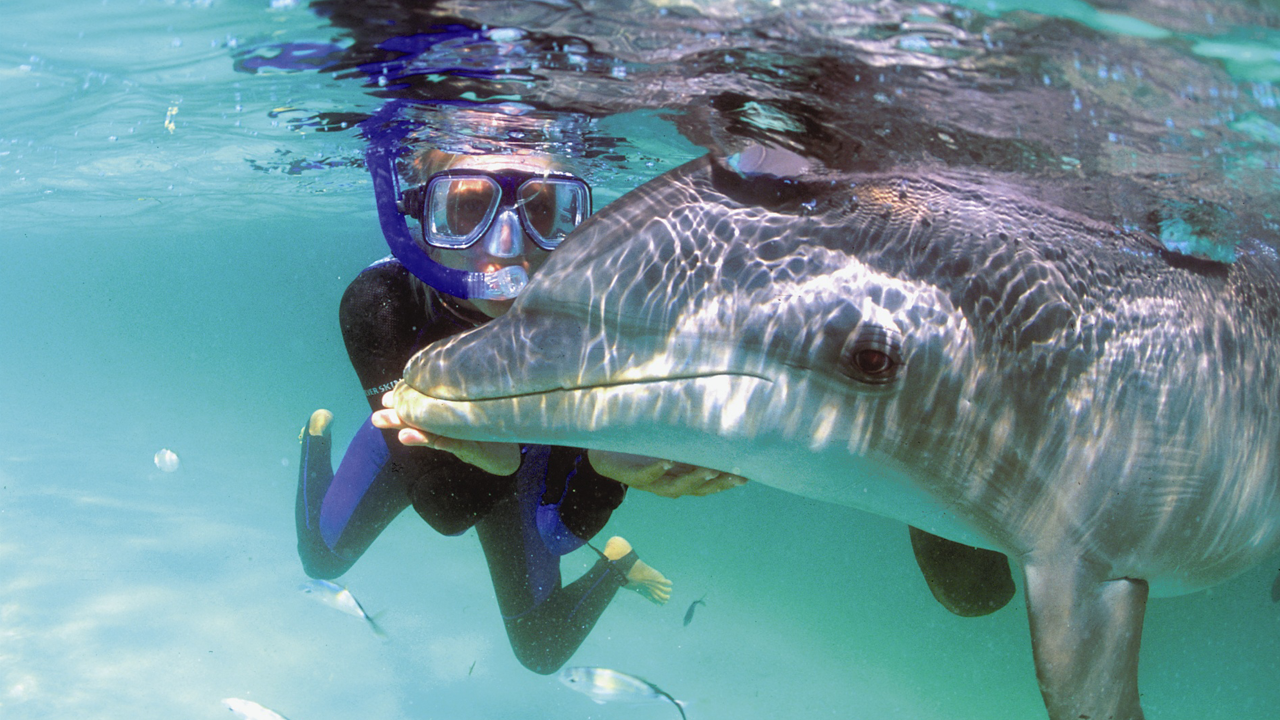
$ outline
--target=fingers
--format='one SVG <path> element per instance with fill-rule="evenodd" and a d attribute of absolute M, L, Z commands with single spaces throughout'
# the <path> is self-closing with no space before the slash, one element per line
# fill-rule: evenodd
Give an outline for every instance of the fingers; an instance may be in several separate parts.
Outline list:
<path fill-rule="evenodd" d="M 717 472 L 703 481 L 701 485 L 691 489 L 690 494 L 697 496 L 704 496 L 741 486 L 747 483 L 747 479 L 730 473 Z"/>
<path fill-rule="evenodd" d="M 415 428 L 407 427 L 403 427 L 399 429 L 397 437 L 401 444 L 408 446 L 415 446 L 436 447 L 439 440 L 444 439 L 439 436 L 427 434 Z"/>
<path fill-rule="evenodd" d="M 624 482 L 630 486 L 664 495 L 665 477 L 671 466 L 669 461 L 659 461 L 643 467 L 634 469 L 624 474 L 619 473 L 620 478 L 614 478 Z"/>
<path fill-rule="evenodd" d="M 668 473 L 661 481 L 654 483 L 655 487 L 654 492 L 666 497 L 678 497 L 695 494 L 700 490 L 707 480 L 707 472 L 715 472 L 695 467 L 693 470 L 675 474 Z"/>
<path fill-rule="evenodd" d="M 374 412 L 371 417 L 371 423 L 376 427 L 381 429 L 398 430 L 397 436 L 400 442 L 407 446 L 433 446 L 438 436 L 430 435 L 418 429 L 406 425 L 394 409 L 385 409 Z"/>
<path fill-rule="evenodd" d="M 644 489 L 664 497 L 679 497 L 687 495 L 704 496 L 736 487 L 746 483 L 746 479 L 736 475 L 711 469 L 679 464 L 668 471 L 664 477 L 652 483 Z"/>
<path fill-rule="evenodd" d="M 655 459 L 643 456 L 620 452 L 595 449 L 589 449 L 588 455 L 593 465 L 598 464 L 607 465 L 611 467 L 642 466 L 652 463 Z"/>
<path fill-rule="evenodd" d="M 639 489 L 647 489 L 648 485 L 659 479 L 672 466 L 671 462 L 643 456 L 593 449 L 588 452 L 589 462 L 596 471 L 606 477 Z"/>
<path fill-rule="evenodd" d="M 515 472 L 520 463 L 519 445 L 514 443 L 497 443 L 460 440 L 431 433 L 406 425 L 394 409 L 384 409 L 373 413 L 371 421 L 374 426 L 383 429 L 398 430 L 397 437 L 401 444 L 412 447 L 430 447 L 451 453 L 460 459 L 493 474 L 508 475 Z"/>
<path fill-rule="evenodd" d="M 630 487 L 652 493 L 661 497 L 674 498 L 687 494 L 687 489 L 682 486 L 678 479 L 670 476 L 660 469 L 656 471 L 648 471 L 630 476 L 625 483 Z"/>
<path fill-rule="evenodd" d="M 439 447 L 438 442 L 445 439 L 441 436 L 429 433 L 409 425 L 400 417 L 395 409 L 385 409 L 374 412 L 371 416 L 371 424 L 380 429 L 395 430 L 399 431 L 397 436 L 401 443 L 408 446 L 418 446 Z M 383 396 L 383 403 L 387 403 L 390 393 Z"/>
<path fill-rule="evenodd" d="M 381 398 L 386 409 L 374 412 L 371 417 L 372 424 L 380 429 L 397 430 L 397 439 L 405 446 L 419 446 L 430 447 L 451 453 L 460 459 L 493 474 L 508 475 L 515 472 L 520 463 L 519 445 L 515 443 L 481 442 L 455 439 L 427 432 L 407 425 L 394 408 L 391 401 L 393 393 L 388 392 Z"/>

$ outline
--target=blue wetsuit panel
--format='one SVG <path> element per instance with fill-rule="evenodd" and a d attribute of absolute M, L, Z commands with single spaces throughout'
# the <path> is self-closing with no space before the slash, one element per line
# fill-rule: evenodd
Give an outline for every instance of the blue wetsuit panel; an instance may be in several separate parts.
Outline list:
<path fill-rule="evenodd" d="M 539 500 L 544 489 L 550 451 L 549 446 L 531 445 L 522 448 L 522 462 L 517 474 L 518 508 L 526 578 L 532 595 L 533 605 L 538 605 L 560 586 L 559 557 L 550 551 L 539 532 L 536 517 Z"/>
<path fill-rule="evenodd" d="M 319 515 L 319 527 L 322 538 L 331 549 L 335 548 L 355 510 L 389 458 L 389 450 L 382 432 L 373 426 L 370 419 L 366 419 L 353 438 L 325 495 Z"/>

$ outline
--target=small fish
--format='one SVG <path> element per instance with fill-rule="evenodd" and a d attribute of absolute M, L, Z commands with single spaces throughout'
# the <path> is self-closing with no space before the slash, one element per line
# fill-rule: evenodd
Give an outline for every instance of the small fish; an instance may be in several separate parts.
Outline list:
<path fill-rule="evenodd" d="M 473 662 L 469 668 L 468 672 L 468 676 L 472 676 L 471 675 L 474 670 L 477 661 L 473 661 Z"/>
<path fill-rule="evenodd" d="M 676 706 L 683 720 L 687 720 L 681 703 L 672 696 L 655 685 L 639 677 L 606 668 L 577 666 L 566 668 L 558 674 L 559 680 L 567 686 L 586 695 L 599 704 L 611 701 L 641 702 L 648 701 L 669 701 Z"/>
<path fill-rule="evenodd" d="M 698 605 L 705 605 L 704 599 L 705 595 L 703 597 L 692 602 L 685 613 L 683 621 L 683 625 L 687 627 L 693 619 L 695 610 Z"/>
<path fill-rule="evenodd" d="M 299 590 L 342 612 L 364 620 L 368 623 L 376 635 L 384 640 L 388 637 L 372 616 L 367 613 L 353 595 L 344 587 L 323 579 L 312 579 L 299 585 Z"/>
<path fill-rule="evenodd" d="M 226 698 L 220 701 L 234 713 L 247 720 L 288 720 L 285 717 L 253 701 L 237 698 Z"/>
<path fill-rule="evenodd" d="M 1271 598 L 1273 602 L 1280 602 L 1280 574 L 1278 574 L 1271 588 Z"/>

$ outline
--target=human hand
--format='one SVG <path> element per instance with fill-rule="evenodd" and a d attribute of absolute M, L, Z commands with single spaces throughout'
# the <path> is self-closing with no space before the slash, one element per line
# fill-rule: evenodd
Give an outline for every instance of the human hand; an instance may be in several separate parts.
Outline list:
<path fill-rule="evenodd" d="M 372 413 L 372 424 L 381 429 L 393 429 L 398 431 L 397 438 L 403 445 L 430 447 L 448 452 L 465 462 L 495 475 L 510 475 L 518 470 L 521 459 L 520 446 L 514 443 L 475 441 L 450 438 L 410 426 L 401 419 L 392 402 L 392 392 L 383 396 L 384 409 Z"/>
<path fill-rule="evenodd" d="M 600 474 L 637 489 L 672 498 L 688 495 L 703 496 L 745 484 L 748 479 L 732 474 L 682 463 L 631 454 L 589 449 L 588 454 L 591 464 Z"/>

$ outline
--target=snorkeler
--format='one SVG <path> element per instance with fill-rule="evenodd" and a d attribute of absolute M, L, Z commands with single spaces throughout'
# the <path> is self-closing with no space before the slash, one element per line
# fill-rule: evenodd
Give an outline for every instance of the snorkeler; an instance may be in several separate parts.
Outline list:
<path fill-rule="evenodd" d="M 403 427 L 394 411 L 382 410 L 360 427 L 334 474 L 330 457 L 331 412 L 317 409 L 304 429 L 296 509 L 299 554 L 308 576 L 335 578 L 350 568 L 394 517 L 410 504 L 438 532 L 456 536 L 474 525 L 484 551 L 512 648 L 521 663 L 538 673 L 554 673 L 577 649 L 620 587 L 628 587 L 660 605 L 670 597 L 671 582 L 641 560 L 621 536 L 607 540 L 594 567 L 567 587 L 561 584 L 559 557 L 583 545 L 602 529 L 630 485 L 667 496 L 704 495 L 746 482 L 737 476 L 649 458 L 568 448 L 454 440 Z M 585 180 L 563 171 L 548 158 L 529 155 L 457 156 L 431 150 L 416 154 L 410 170 L 421 183 L 399 193 L 393 154 L 368 153 L 382 227 L 394 255 L 366 267 L 347 289 L 340 304 L 340 322 L 347 351 L 373 411 L 380 411 L 382 396 L 398 381 L 409 358 L 425 345 L 479 325 L 504 313 L 527 281 L 570 230 L 591 212 L 591 191 Z M 417 219 L 421 234 L 411 233 L 405 217 Z"/>

